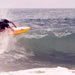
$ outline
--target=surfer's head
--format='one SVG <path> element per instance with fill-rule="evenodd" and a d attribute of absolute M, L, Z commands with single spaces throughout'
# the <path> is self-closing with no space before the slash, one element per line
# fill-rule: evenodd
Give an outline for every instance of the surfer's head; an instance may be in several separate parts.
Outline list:
<path fill-rule="evenodd" d="M 9 20 L 5 19 L 4 20 L 3 22 L 5 23 L 9 23 Z"/>

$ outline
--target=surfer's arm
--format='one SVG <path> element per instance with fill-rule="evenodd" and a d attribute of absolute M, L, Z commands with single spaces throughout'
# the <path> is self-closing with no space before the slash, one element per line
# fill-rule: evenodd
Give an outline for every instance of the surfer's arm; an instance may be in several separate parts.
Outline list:
<path fill-rule="evenodd" d="M 15 27 L 17 27 L 14 23 L 10 21 L 9 23 L 10 23 Z"/>
<path fill-rule="evenodd" d="M 13 31 L 14 31 L 9 25 L 8 28 L 9 28 Z"/>

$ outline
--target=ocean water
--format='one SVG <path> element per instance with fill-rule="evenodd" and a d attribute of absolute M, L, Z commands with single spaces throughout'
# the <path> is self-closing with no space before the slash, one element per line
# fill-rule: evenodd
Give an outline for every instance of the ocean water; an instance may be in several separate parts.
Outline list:
<path fill-rule="evenodd" d="M 0 40 L 0 75 L 31 75 L 29 74 L 36 75 L 67 75 L 75 75 L 75 9 L 0 9 L 0 18 L 6 18 L 12 21 L 18 26 L 28 26 L 32 29 L 31 30 L 20 35 L 12 36 L 7 35 L 7 32 L 5 32 L 1 33 Z"/>

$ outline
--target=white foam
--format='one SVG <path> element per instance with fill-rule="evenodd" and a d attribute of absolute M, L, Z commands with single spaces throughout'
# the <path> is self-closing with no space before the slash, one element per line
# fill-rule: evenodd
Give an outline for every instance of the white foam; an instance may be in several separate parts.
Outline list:
<path fill-rule="evenodd" d="M 0 54 L 4 53 L 7 49 L 8 48 L 9 40 L 11 36 L 9 36 L 7 31 L 3 32 L 0 32 Z"/>
<path fill-rule="evenodd" d="M 46 33 L 50 32 L 50 31 L 56 36 L 61 38 L 62 37 L 69 35 L 73 34 L 72 33 L 67 31 L 65 32 L 61 32 L 61 29 L 55 28 L 47 28 L 49 29 L 44 29 Z"/>
<path fill-rule="evenodd" d="M 56 35 L 55 36 L 59 37 L 68 36 L 66 35 L 71 35 L 72 33 L 67 32 L 69 33 L 61 32 L 52 32 Z"/>
<path fill-rule="evenodd" d="M 31 39 L 33 38 L 38 39 L 48 36 L 48 34 L 27 34 L 23 35 L 23 37 Z"/>
<path fill-rule="evenodd" d="M 0 75 L 75 75 L 75 70 L 71 70 L 63 67 L 58 67 L 56 68 L 38 68 L 27 70 L 13 71 L 15 72 L 10 71 L 12 72 L 1 72 Z"/>

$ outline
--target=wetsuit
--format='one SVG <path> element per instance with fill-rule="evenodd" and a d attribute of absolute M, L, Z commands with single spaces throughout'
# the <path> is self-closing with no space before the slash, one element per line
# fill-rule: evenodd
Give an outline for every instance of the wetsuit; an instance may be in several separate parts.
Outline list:
<path fill-rule="evenodd" d="M 0 30 L 4 29 L 9 27 L 9 24 L 3 24 L 1 21 L 0 24 Z"/>
<path fill-rule="evenodd" d="M 6 19 L 2 19 L 0 22 L 0 30 L 2 30 L 9 27 L 9 23 L 8 25 L 9 21 Z"/>

